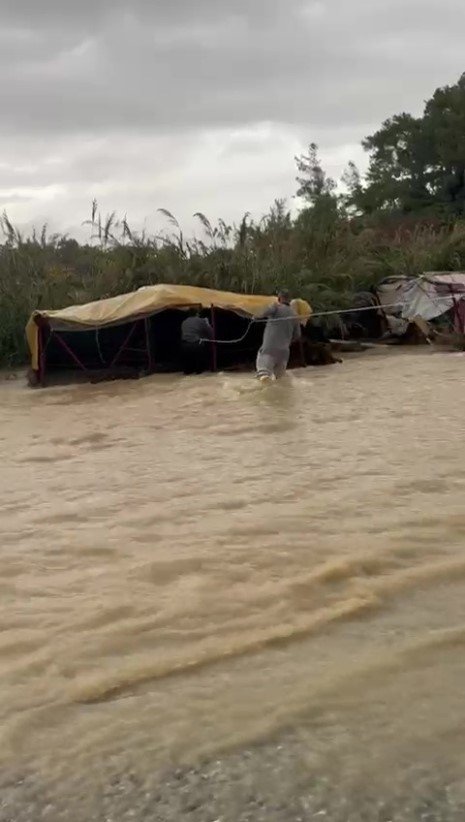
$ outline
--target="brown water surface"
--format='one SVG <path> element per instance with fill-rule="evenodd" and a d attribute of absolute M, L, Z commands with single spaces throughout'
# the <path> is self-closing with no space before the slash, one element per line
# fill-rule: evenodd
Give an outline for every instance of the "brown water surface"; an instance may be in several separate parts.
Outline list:
<path fill-rule="evenodd" d="M 137 770 L 187 760 L 261 737 L 283 726 L 298 724 L 308 733 L 309 756 L 342 756 L 349 737 L 353 769 L 403 757 L 437 756 L 459 762 L 465 749 L 465 462 L 464 457 L 465 357 L 412 350 L 399 353 L 372 353 L 338 367 L 293 372 L 284 384 L 260 388 L 249 375 L 218 375 L 199 378 L 155 377 L 137 382 L 61 387 L 33 392 L 13 382 L 0 385 L 1 506 L 0 511 L 0 718 L 4 761 L 27 765 L 57 780 L 72 771 L 90 780 L 93 769 L 117 769 L 129 757 Z"/>

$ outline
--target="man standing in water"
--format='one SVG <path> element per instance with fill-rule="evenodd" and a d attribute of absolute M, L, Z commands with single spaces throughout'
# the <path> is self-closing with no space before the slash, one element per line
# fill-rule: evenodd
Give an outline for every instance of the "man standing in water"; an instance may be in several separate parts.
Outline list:
<path fill-rule="evenodd" d="M 185 375 L 196 374 L 201 374 L 208 368 L 209 340 L 213 339 L 213 331 L 208 319 L 200 317 L 200 308 L 189 310 L 189 315 L 183 322 L 181 326 L 181 349 L 183 370 Z"/>
<path fill-rule="evenodd" d="M 279 379 L 285 374 L 290 354 L 290 345 L 301 338 L 301 330 L 299 320 L 294 310 L 291 306 L 289 293 L 285 290 L 281 290 L 278 294 L 278 301 L 269 307 L 258 319 L 268 319 L 265 328 L 262 345 L 258 353 L 256 364 L 257 376 L 261 382 L 268 382 L 274 378 Z"/>

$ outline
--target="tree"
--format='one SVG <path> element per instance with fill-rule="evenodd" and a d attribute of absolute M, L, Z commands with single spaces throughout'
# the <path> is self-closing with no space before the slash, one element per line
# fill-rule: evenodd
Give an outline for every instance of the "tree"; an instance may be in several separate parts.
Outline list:
<path fill-rule="evenodd" d="M 377 212 L 456 214 L 465 212 L 465 74 L 456 85 L 438 89 L 426 104 L 423 115 L 417 118 L 407 113 L 399 114 L 385 121 L 380 129 L 363 141 L 363 146 L 370 156 L 368 169 L 364 185 L 354 186 L 352 193 L 352 204 L 366 214 Z"/>
<path fill-rule="evenodd" d="M 322 168 L 318 156 L 318 147 L 315 143 L 311 143 L 308 150 L 308 154 L 303 154 L 295 157 L 298 173 L 296 180 L 299 187 L 297 191 L 296 196 L 305 200 L 308 204 L 313 205 L 321 196 L 332 196 L 337 184 L 330 178 Z"/>
<path fill-rule="evenodd" d="M 456 85 L 437 89 L 431 100 L 427 102 L 425 109 L 424 123 L 431 140 L 431 186 L 437 201 L 447 203 L 452 212 L 464 213 L 465 207 L 465 74 L 463 74 Z"/>
<path fill-rule="evenodd" d="M 422 120 L 413 117 L 409 114 L 403 113 L 386 121 L 378 132 L 363 141 L 363 147 L 371 154 L 366 180 L 366 185 L 359 193 L 359 202 L 365 212 L 382 211 L 396 211 L 407 212 L 420 209 L 432 201 L 428 187 L 428 155 L 430 151 L 427 141 Z"/>
<path fill-rule="evenodd" d="M 360 172 L 355 163 L 350 161 L 342 176 L 341 181 L 347 192 L 342 197 L 343 204 L 350 214 L 352 212 L 358 213 L 360 212 L 362 192 L 362 180 Z"/>

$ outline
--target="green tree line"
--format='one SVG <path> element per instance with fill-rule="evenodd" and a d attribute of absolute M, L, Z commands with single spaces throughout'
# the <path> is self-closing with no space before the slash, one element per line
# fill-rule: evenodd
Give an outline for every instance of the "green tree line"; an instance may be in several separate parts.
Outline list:
<path fill-rule="evenodd" d="M 286 285 L 294 294 L 308 299 L 316 309 L 348 307 L 354 294 L 391 275 L 417 275 L 426 270 L 465 270 L 465 74 L 455 85 L 438 89 L 426 104 L 421 118 L 405 113 L 394 116 L 363 142 L 369 160 L 365 176 L 351 162 L 339 183 L 330 178 L 322 167 L 315 143 L 296 159 L 296 197 L 300 207 L 295 215 L 284 201 L 276 200 L 261 220 L 253 220 L 247 212 L 238 224 L 229 224 L 221 219 L 213 223 L 202 213 L 195 214 L 199 228 L 196 238 L 185 237 L 174 215 L 162 209 L 168 227 L 162 235 L 152 236 L 133 230 L 125 217 L 120 218 L 114 213 L 103 216 L 94 200 L 88 221 L 89 241 L 82 244 L 67 236 L 49 234 L 46 226 L 25 238 L 4 213 L 0 220 L 3 239 L 0 245 L 0 365 L 25 361 L 24 327 L 32 309 L 53 308 L 104 298 L 159 282 L 186 283 L 221 289 L 257 293 L 272 293 L 280 285 Z"/>

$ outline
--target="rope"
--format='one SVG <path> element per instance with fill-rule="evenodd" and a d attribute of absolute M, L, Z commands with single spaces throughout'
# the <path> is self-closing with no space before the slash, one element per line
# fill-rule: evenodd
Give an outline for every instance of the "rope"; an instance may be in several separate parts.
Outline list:
<path fill-rule="evenodd" d="M 200 343 L 205 343 L 207 342 L 217 344 L 227 344 L 232 345 L 239 344 L 243 342 L 247 336 L 251 327 L 254 323 L 259 322 L 259 320 L 251 319 L 248 324 L 246 330 L 242 336 L 236 339 L 222 340 L 211 338 L 204 338 L 200 340 Z M 279 319 L 285 319 L 284 317 Z"/>
<path fill-rule="evenodd" d="M 376 305 L 365 307 L 335 310 L 314 313 L 302 315 L 296 315 L 296 319 L 300 321 L 321 317 L 350 314 L 368 311 L 378 311 L 392 308 L 397 309 L 402 308 L 405 303 L 392 303 L 394 304 Z M 243 342 L 247 336 L 252 325 L 258 323 L 271 323 L 283 321 L 289 321 L 289 317 L 279 317 L 277 318 L 254 318 L 250 320 L 244 333 L 240 338 L 224 340 L 208 338 L 203 338 L 200 342 L 208 342 L 216 344 L 228 345 L 234 345 Z M 436 302 L 443 300 L 449 300 L 455 296 L 464 298 L 465 294 L 449 295 L 441 297 L 435 297 Z"/>

